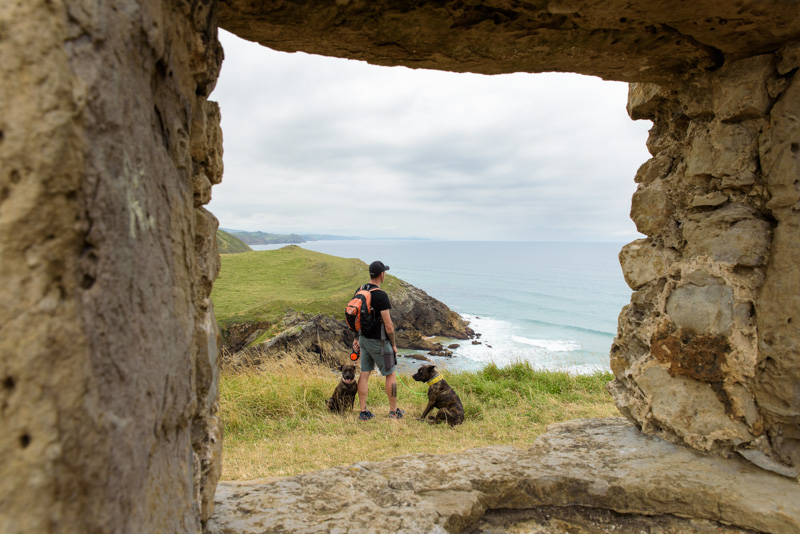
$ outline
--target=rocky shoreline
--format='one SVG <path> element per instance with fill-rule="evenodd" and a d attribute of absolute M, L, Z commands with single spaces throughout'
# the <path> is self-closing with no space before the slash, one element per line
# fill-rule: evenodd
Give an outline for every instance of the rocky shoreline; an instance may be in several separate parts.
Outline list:
<path fill-rule="evenodd" d="M 343 320 L 325 315 L 312 315 L 286 312 L 280 324 L 259 323 L 236 323 L 222 327 L 224 355 L 223 361 L 229 368 L 238 369 L 256 365 L 266 359 L 292 357 L 301 360 L 317 360 L 333 366 L 348 360 L 354 335 Z M 392 304 L 392 318 L 395 328 L 398 349 L 412 349 L 437 354 L 445 354 L 449 349 L 427 338 L 438 337 L 466 340 L 475 338 L 476 334 L 462 317 L 420 289 L 399 279 L 399 284 L 388 291 Z M 254 343 L 268 331 L 277 331 L 275 335 L 260 343 Z"/>

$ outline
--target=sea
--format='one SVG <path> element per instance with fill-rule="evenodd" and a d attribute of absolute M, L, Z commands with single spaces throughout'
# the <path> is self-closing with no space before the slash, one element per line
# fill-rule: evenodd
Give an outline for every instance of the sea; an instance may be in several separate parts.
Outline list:
<path fill-rule="evenodd" d="M 454 370 L 477 370 L 492 362 L 500 367 L 527 360 L 534 368 L 583 374 L 609 370 L 609 351 L 616 332 L 617 318 L 622 308 L 630 301 L 631 291 L 624 280 L 617 256 L 624 243 L 526 242 L 485 242 L 406 240 L 332 240 L 301 243 L 303 248 L 345 258 L 357 258 L 369 263 L 378 259 L 390 266 L 389 273 L 423 290 L 461 315 L 480 336 L 480 344 L 473 344 L 471 340 L 436 339 L 446 345 L 458 344 L 451 357 L 428 356 L 438 367 Z M 408 358 L 398 358 L 399 372 L 413 372 L 421 362 Z M 251 246 L 257 250 L 275 249 L 287 245 Z M 400 351 L 401 356 L 414 351 Z"/>

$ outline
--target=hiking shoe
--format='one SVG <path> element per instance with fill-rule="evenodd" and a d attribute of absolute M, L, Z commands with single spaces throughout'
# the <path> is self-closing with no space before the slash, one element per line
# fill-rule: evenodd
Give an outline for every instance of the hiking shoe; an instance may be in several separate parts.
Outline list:
<path fill-rule="evenodd" d="M 359 413 L 359 420 L 364 421 L 370 420 L 371 419 L 375 417 L 369 410 L 366 410 Z"/>
<path fill-rule="evenodd" d="M 404 410 L 397 408 L 396 410 L 392 411 L 390 411 L 388 417 L 391 418 L 395 419 L 399 419 L 403 418 L 404 414 Z"/>

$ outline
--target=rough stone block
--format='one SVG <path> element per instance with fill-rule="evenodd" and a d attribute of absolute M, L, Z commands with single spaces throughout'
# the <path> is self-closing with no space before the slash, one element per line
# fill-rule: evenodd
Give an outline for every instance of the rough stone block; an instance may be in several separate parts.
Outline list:
<path fill-rule="evenodd" d="M 800 67 L 800 43 L 794 42 L 786 45 L 779 51 L 780 61 L 777 67 L 777 72 L 781 75 L 785 75 L 791 71 Z"/>
<path fill-rule="evenodd" d="M 630 288 L 636 290 L 650 282 L 666 276 L 671 265 L 675 263 L 678 255 L 675 250 L 658 246 L 650 240 L 641 239 L 624 246 L 620 253 L 619 258 L 625 279 Z"/>
<path fill-rule="evenodd" d="M 777 457 L 780 461 L 796 467 L 800 466 L 800 366 L 800 336 L 797 331 L 800 320 L 800 213 L 795 212 L 791 215 L 784 216 L 775 229 L 766 276 L 756 304 L 756 315 L 758 327 L 758 361 L 755 383 L 755 393 L 760 410 L 765 419 L 765 431 L 770 438 Z"/>
<path fill-rule="evenodd" d="M 769 127 L 764 129 L 759 139 L 760 161 L 771 197 L 767 206 L 772 210 L 776 211 L 778 216 L 800 206 L 800 77 L 795 76 L 791 84 L 771 109 Z"/>
<path fill-rule="evenodd" d="M 712 385 L 682 376 L 674 376 L 660 365 L 654 364 L 646 367 L 636 379 L 636 383 L 652 401 L 646 424 L 654 432 L 658 433 L 660 428 L 667 428 L 670 433 L 675 433 L 680 439 L 696 449 L 706 451 L 713 450 L 721 445 L 734 446 L 753 439 L 746 425 L 729 417 L 726 413 L 725 407 L 712 389 Z"/>
<path fill-rule="evenodd" d="M 729 197 L 725 194 L 719 191 L 715 191 L 710 193 L 702 195 L 698 195 L 693 198 L 691 203 L 691 207 L 716 207 L 728 201 Z"/>
<path fill-rule="evenodd" d="M 647 186 L 640 185 L 634 194 L 632 200 L 631 216 L 639 232 L 650 237 L 667 232 L 675 225 L 673 217 L 675 209 L 663 185 L 658 182 Z"/>
<path fill-rule="evenodd" d="M 733 290 L 721 279 L 700 271 L 696 271 L 685 278 L 682 284 L 675 288 L 667 299 L 666 304 L 666 311 L 674 323 L 680 327 L 693 332 L 703 334 L 715 334 L 728 335 L 731 328 L 733 316 Z"/>
<path fill-rule="evenodd" d="M 659 85 L 651 83 L 631 83 L 629 86 L 627 109 L 629 115 L 633 120 L 654 119 L 658 107 L 665 99 L 664 91 Z"/>
<path fill-rule="evenodd" d="M 635 182 L 647 185 L 654 181 L 668 176 L 673 167 L 673 158 L 660 154 L 659 155 L 646 161 L 637 171 L 635 178 Z"/>
<path fill-rule="evenodd" d="M 686 83 L 677 93 L 676 97 L 680 103 L 683 113 L 692 120 L 708 120 L 714 117 L 714 109 L 712 83 L 707 77 L 698 77 Z"/>
<path fill-rule="evenodd" d="M 714 82 L 713 97 L 714 101 L 713 108 L 717 117 L 724 121 L 739 121 L 761 117 L 766 114 L 771 104 L 771 100 L 767 90 L 766 80 L 773 70 L 774 55 L 768 54 L 748 58 L 727 64 L 720 70 Z"/>
<path fill-rule="evenodd" d="M 739 124 L 728 124 L 717 121 L 706 123 L 702 122 L 690 125 L 688 136 L 690 145 L 686 158 L 686 174 L 690 177 L 700 175 L 710 176 L 719 178 L 726 177 L 732 177 L 753 183 L 753 177 L 757 169 L 756 158 L 757 141 L 758 135 L 756 130 Z"/>
<path fill-rule="evenodd" d="M 694 216 L 684 224 L 684 236 L 687 242 L 684 257 L 690 257 L 704 255 L 717 262 L 753 267 L 764 265 L 768 257 L 769 244 L 771 240 L 771 224 L 758 217 L 753 208 L 739 204 L 731 204 L 715 211 Z"/>

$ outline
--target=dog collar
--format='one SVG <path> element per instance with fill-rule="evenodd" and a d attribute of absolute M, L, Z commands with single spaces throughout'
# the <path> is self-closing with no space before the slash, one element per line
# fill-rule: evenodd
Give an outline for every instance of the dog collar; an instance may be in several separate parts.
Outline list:
<path fill-rule="evenodd" d="M 432 385 L 442 380 L 444 376 L 437 374 L 434 378 L 426 382 L 426 384 L 431 385 Z"/>

